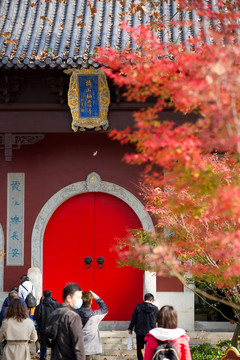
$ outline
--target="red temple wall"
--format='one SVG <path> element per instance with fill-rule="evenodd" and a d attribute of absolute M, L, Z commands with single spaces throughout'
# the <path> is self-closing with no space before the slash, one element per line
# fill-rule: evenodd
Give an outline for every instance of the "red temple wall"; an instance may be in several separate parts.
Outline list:
<path fill-rule="evenodd" d="M 24 256 L 24 266 L 5 266 L 4 273 L 4 290 L 9 291 L 11 287 L 19 284 L 19 279 L 22 274 L 26 273 L 28 268 L 31 267 L 31 240 L 32 230 L 36 219 L 41 209 L 48 200 L 57 192 L 64 187 L 74 182 L 85 181 L 87 175 L 93 171 L 97 172 L 101 176 L 102 180 L 114 183 L 123 187 L 139 198 L 138 190 L 138 185 L 140 174 L 140 167 L 127 165 L 122 159 L 125 152 L 129 152 L 132 150 L 127 146 L 122 146 L 117 142 L 110 140 L 106 134 L 100 133 L 73 133 L 71 134 L 46 134 L 44 139 L 33 145 L 24 145 L 18 150 L 13 150 L 13 157 L 11 162 L 5 162 L 3 151 L 1 152 L 0 161 L 1 172 L 0 175 L 0 201 L 1 205 L 0 210 L 0 222 L 3 228 L 5 238 L 6 236 L 7 192 L 7 173 L 12 172 L 21 172 L 25 173 L 25 233 Z"/>

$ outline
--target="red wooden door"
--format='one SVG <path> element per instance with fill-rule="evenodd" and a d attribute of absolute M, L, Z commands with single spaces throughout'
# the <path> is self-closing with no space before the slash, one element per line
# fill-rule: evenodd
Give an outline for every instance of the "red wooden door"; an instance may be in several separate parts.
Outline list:
<path fill-rule="evenodd" d="M 109 312 L 105 320 L 129 320 L 136 304 L 142 301 L 143 291 L 143 272 L 129 267 L 117 267 L 117 261 L 118 257 L 115 247 L 118 238 L 124 237 L 128 229 L 132 229 L 142 227 L 139 219 L 130 207 L 123 201 L 111 195 L 103 193 L 85 193 L 73 197 L 66 201 L 54 212 L 47 225 L 44 236 L 43 249 L 43 289 L 51 289 L 56 300 L 61 301 L 62 290 L 67 282 L 77 282 L 85 290 L 93 290 L 108 304 Z M 89 270 L 85 265 L 84 260 L 88 255 L 93 261 Z M 104 264 L 101 269 L 96 262 L 98 257 L 104 257 Z"/>

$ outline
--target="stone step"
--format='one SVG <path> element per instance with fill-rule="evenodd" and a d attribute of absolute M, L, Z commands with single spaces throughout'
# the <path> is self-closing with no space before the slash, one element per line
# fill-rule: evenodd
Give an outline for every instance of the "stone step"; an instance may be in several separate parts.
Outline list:
<path fill-rule="evenodd" d="M 190 338 L 190 345 L 202 344 L 207 342 L 211 344 L 216 344 L 220 341 L 227 340 L 231 340 L 233 333 L 231 332 L 218 332 L 192 331 L 188 331 L 187 333 Z M 102 341 L 102 342 L 106 347 L 108 343 L 109 344 L 119 344 L 125 346 L 127 345 L 128 337 L 128 333 L 125 331 L 118 331 L 102 332 L 101 330 L 100 334 Z M 133 343 L 136 344 L 136 339 L 134 334 L 133 337 Z"/>
<path fill-rule="evenodd" d="M 209 343 L 213 345 L 216 345 L 218 342 L 227 340 L 231 340 L 233 335 L 233 332 L 215 332 L 197 331 L 189 331 L 187 333 L 190 338 L 190 344 L 191 346 L 198 345 L 205 343 Z"/>
<path fill-rule="evenodd" d="M 111 351 L 114 356 L 118 351 L 122 354 L 130 353 L 128 354 L 133 355 L 136 350 L 129 352 L 127 348 L 128 333 L 123 331 L 113 331 L 109 332 L 100 332 L 101 337 L 103 346 L 103 354 L 109 355 Z M 231 340 L 233 333 L 231 332 L 210 332 L 200 331 L 196 332 L 192 331 L 186 332 L 190 338 L 190 346 L 194 346 L 199 345 L 205 343 L 209 343 L 215 345 L 220 341 Z M 133 335 L 134 348 L 136 349 L 136 342 L 135 335 Z"/>
<path fill-rule="evenodd" d="M 101 360 L 118 360 L 122 359 L 127 360 L 137 360 L 137 355 L 133 356 L 131 356 L 127 354 L 125 355 L 116 356 L 110 355 L 111 356 L 102 355 L 100 356 Z"/>
<path fill-rule="evenodd" d="M 104 331 L 100 330 L 100 334 L 101 338 L 128 338 L 128 332 L 127 330 L 123 331 L 118 331 L 114 330 L 108 331 Z"/>
<path fill-rule="evenodd" d="M 125 356 L 126 354 L 129 355 L 133 356 L 136 355 L 136 350 L 131 350 L 123 349 L 116 347 L 112 349 L 107 349 L 103 347 L 103 355 L 108 355 L 108 356 L 112 355 L 119 356 Z"/>
<path fill-rule="evenodd" d="M 118 360 L 122 359 L 127 360 L 137 360 L 136 350 L 132 350 L 131 351 L 127 350 L 128 332 L 126 331 L 100 331 L 101 338 L 103 347 L 103 352 L 101 356 L 100 355 L 100 360 Z M 186 332 L 190 338 L 190 346 L 199 345 L 205 343 L 209 343 L 215 345 L 220 341 L 227 340 L 231 340 L 233 333 L 231 332 L 217 332 L 195 331 Z M 34 344 L 30 344 L 32 356 L 36 353 Z M 135 349 L 136 349 L 136 344 L 135 333 L 133 336 L 134 345 Z M 48 352 L 50 355 L 50 350 Z M 50 356 L 47 357 L 50 359 Z"/>
<path fill-rule="evenodd" d="M 127 348 L 127 343 L 106 343 L 102 342 L 102 344 L 103 348 L 107 350 L 112 349 L 126 350 Z M 136 344 L 134 344 L 134 348 L 136 348 Z"/>
<path fill-rule="evenodd" d="M 102 343 L 107 344 L 111 343 L 112 344 L 119 344 L 117 343 L 127 344 L 128 340 L 127 338 L 119 338 L 121 337 L 117 338 L 113 337 L 112 338 L 108 337 L 109 338 L 101 337 Z M 133 338 L 133 341 L 136 342 L 135 338 Z"/>
<path fill-rule="evenodd" d="M 100 358 L 102 360 L 118 360 L 122 359 L 127 360 L 137 360 L 136 350 L 129 351 L 127 349 L 128 331 L 100 331 L 103 347 L 103 353 Z M 190 346 L 201 345 L 199 344 L 208 343 L 215 345 L 220 341 L 227 340 L 231 340 L 233 333 L 231 332 L 217 332 L 195 331 L 186 332 L 190 338 Z M 136 349 L 136 342 L 135 335 L 133 335 L 134 346 Z"/>
<path fill-rule="evenodd" d="M 121 331 L 127 330 L 130 322 L 130 320 L 128 321 L 101 321 L 101 323 L 99 325 L 99 330 L 102 331 L 110 331 L 114 329 L 114 330 Z"/>

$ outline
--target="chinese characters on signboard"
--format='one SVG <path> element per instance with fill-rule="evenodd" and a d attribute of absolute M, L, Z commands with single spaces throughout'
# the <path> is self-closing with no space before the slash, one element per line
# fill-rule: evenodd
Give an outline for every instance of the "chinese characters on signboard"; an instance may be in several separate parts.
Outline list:
<path fill-rule="evenodd" d="M 6 260 L 6 264 L 14 266 L 23 265 L 24 245 L 24 203 L 25 173 L 8 173 L 7 196 L 7 237 Z"/>
<path fill-rule="evenodd" d="M 96 75 L 91 75 L 87 76 L 83 75 L 79 75 L 79 82 L 80 104 L 80 112 L 82 117 L 98 117 L 99 115 L 99 109 L 98 88 L 98 76 Z"/>
<path fill-rule="evenodd" d="M 106 130 L 108 127 L 108 121 L 107 117 L 110 100 L 110 94 L 106 77 L 103 71 L 99 69 L 72 69 L 64 71 L 68 74 L 71 75 L 68 96 L 68 102 L 71 112 L 73 120 L 72 123 L 72 127 L 73 131 L 90 129 L 101 130 L 101 129 Z"/>

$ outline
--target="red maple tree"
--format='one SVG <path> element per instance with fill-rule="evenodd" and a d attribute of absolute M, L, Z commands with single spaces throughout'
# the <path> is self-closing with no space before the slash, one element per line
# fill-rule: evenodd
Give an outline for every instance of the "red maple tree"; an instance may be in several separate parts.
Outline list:
<path fill-rule="evenodd" d="M 235 320 L 239 328 L 240 320 L 239 307 L 240 301 L 238 280 L 240 268 L 240 183 L 239 174 L 240 140 L 240 56 L 239 35 L 240 1 L 217 1 L 214 5 L 204 1 L 188 1 L 178 0 L 178 10 L 191 11 L 195 14 L 194 19 L 181 21 L 177 19 L 156 21 L 154 26 L 140 26 L 135 29 L 123 23 L 123 29 L 129 33 L 135 46 L 134 51 L 127 47 L 121 51 L 114 49 L 99 49 L 96 58 L 103 66 L 106 73 L 119 87 L 124 87 L 127 100 L 145 103 L 150 97 L 155 99 L 154 105 L 134 114 L 135 128 L 122 131 L 112 131 L 111 137 L 124 143 L 133 143 L 136 149 L 135 153 L 125 155 L 125 161 L 134 164 L 145 164 L 142 192 L 146 202 L 146 208 L 155 219 L 155 232 L 148 234 L 138 231 L 122 244 L 122 255 L 126 263 L 141 267 L 159 274 L 176 276 L 186 286 L 194 280 L 195 284 L 203 282 L 212 289 L 213 295 L 195 286 L 197 293 L 230 305 L 234 308 Z M 183 42 L 160 42 L 156 29 L 164 30 L 197 27 L 199 33 Z M 196 113 L 196 121 L 182 124 L 174 123 L 167 120 L 159 122 L 159 113 L 167 108 L 186 114 Z M 224 299 L 213 294 L 216 287 L 224 293 Z"/>

